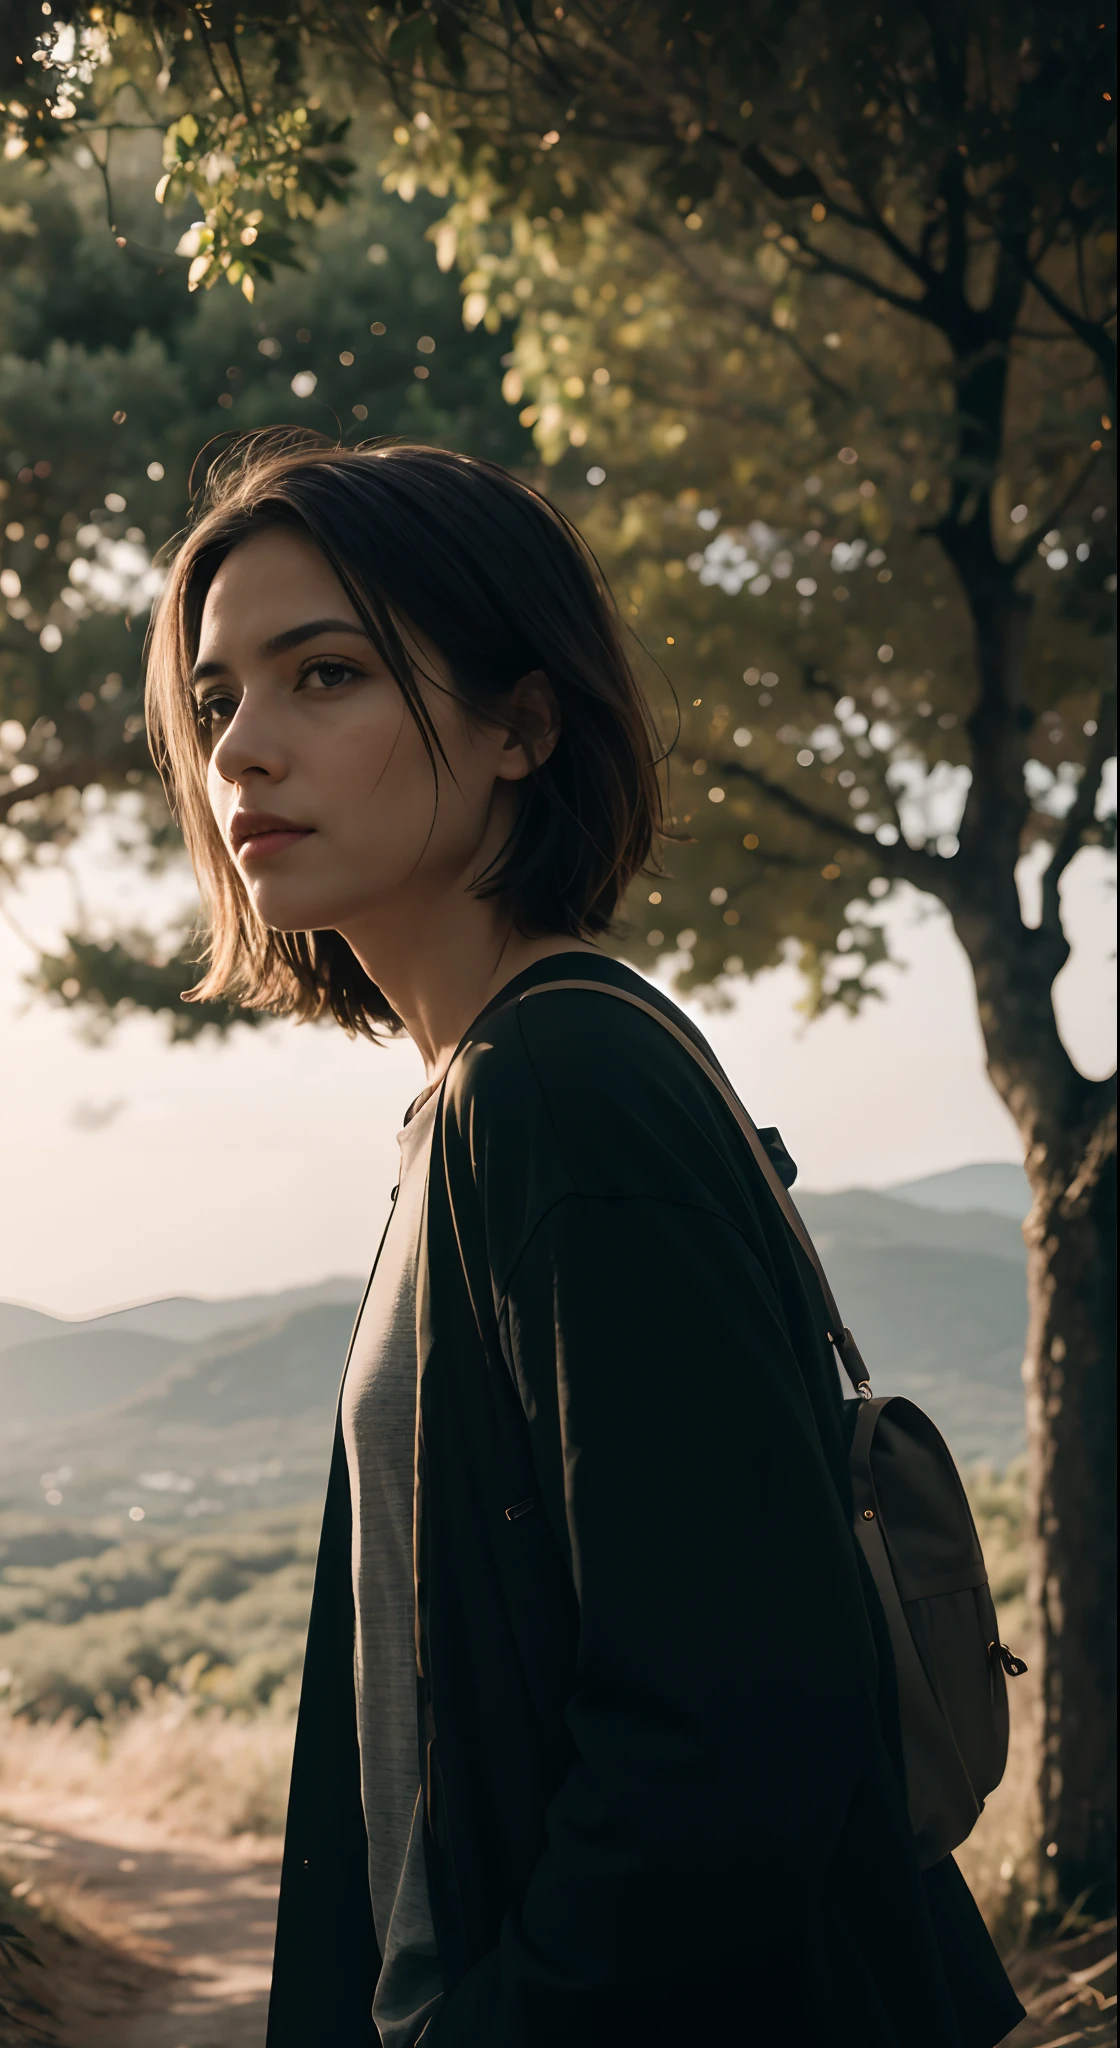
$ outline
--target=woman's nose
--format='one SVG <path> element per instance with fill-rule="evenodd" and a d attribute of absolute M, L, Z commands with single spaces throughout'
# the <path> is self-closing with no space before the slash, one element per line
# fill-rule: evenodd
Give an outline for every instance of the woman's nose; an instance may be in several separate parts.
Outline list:
<path fill-rule="evenodd" d="M 256 775 L 273 782 L 282 780 L 287 771 L 279 736 L 273 723 L 262 708 L 254 706 L 247 697 L 243 697 L 233 718 L 214 744 L 211 754 L 211 765 L 223 781 L 239 785 Z"/>

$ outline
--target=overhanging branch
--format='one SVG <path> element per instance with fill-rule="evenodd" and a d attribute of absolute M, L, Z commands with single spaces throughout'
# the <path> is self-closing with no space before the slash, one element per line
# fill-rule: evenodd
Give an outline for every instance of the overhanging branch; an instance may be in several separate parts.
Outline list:
<path fill-rule="evenodd" d="M 6 818 L 19 802 L 37 800 L 66 788 L 81 790 L 95 783 L 128 788 L 125 777 L 128 770 L 141 764 L 132 752 L 126 754 L 122 751 L 118 757 L 90 756 L 60 760 L 55 768 L 41 770 L 34 781 L 0 792 L 0 821 Z"/>
<path fill-rule="evenodd" d="M 866 854 L 870 851 L 868 835 L 862 833 L 845 818 L 837 817 L 809 802 L 784 785 L 772 782 L 764 773 L 732 758 L 720 764 L 719 773 L 726 778 L 736 778 L 745 781 L 793 819 L 833 842 L 838 839 Z M 878 841 L 874 842 L 877 862 L 897 877 L 910 881 L 919 888 L 938 895 L 942 893 L 939 879 L 945 863 L 910 845 L 901 836 L 893 846 L 884 846 Z"/>

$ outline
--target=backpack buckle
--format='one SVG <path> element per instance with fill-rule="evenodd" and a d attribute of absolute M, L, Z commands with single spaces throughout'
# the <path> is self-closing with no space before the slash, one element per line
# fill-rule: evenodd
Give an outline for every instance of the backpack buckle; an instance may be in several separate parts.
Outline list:
<path fill-rule="evenodd" d="M 866 1367 L 850 1331 L 845 1326 L 839 1333 L 829 1330 L 827 1335 L 854 1386 L 857 1397 L 866 1402 L 874 1397 L 870 1380 L 867 1376 L 857 1381 L 855 1369 L 863 1368 L 866 1375 Z"/>
<path fill-rule="evenodd" d="M 1026 1663 L 1012 1652 L 1007 1645 L 994 1640 L 988 1645 L 989 1655 L 1000 1662 L 1007 1676 L 1017 1677 L 1026 1673 L 1028 1669 Z"/>

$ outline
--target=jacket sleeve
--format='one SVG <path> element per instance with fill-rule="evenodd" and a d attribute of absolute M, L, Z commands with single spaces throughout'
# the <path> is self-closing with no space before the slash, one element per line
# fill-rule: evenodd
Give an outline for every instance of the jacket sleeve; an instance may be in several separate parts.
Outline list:
<path fill-rule="evenodd" d="M 546 1848 L 496 1947 L 453 1988 L 425 2035 L 425 2048 L 573 2048 L 573 2044 L 739 2039 L 722 2031 L 751 1958 L 780 1939 L 806 1875 L 827 1865 L 862 1770 L 872 1723 L 874 1671 L 853 1552 L 767 1266 L 724 1213 L 666 1198 L 609 1198 L 570 1192 L 538 1222 L 510 1277 L 502 1306 L 505 1340 L 531 1433 L 542 1506 L 570 1555 L 580 1612 L 579 1667 L 567 1714 L 576 1757 L 549 1807 Z"/>

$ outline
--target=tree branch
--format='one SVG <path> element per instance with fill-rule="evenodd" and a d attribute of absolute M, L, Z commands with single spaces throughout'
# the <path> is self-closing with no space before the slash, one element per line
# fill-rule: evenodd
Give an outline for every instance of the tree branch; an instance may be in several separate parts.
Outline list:
<path fill-rule="evenodd" d="M 247 119 L 252 111 L 250 96 L 241 63 L 236 40 L 236 33 L 232 32 L 225 39 L 225 45 L 239 84 L 242 98 L 242 109 Z"/>
<path fill-rule="evenodd" d="M 912 250 L 891 228 L 879 213 L 865 190 L 855 187 L 863 208 L 861 213 L 837 200 L 825 187 L 815 172 L 803 162 L 794 173 L 781 173 L 758 145 L 752 144 L 740 150 L 740 160 L 775 197 L 788 200 L 811 197 L 820 200 L 839 219 L 856 230 L 875 235 L 903 265 L 920 277 L 928 286 L 934 278 L 919 254 Z"/>
<path fill-rule="evenodd" d="M 863 208 L 862 213 L 837 201 L 808 166 L 801 165 L 795 173 L 783 174 L 776 169 L 758 145 L 749 145 L 740 152 L 740 160 L 776 198 L 791 199 L 813 197 L 821 200 L 836 217 L 855 229 L 875 236 L 892 255 L 930 289 L 936 282 L 936 275 L 922 258 L 890 226 L 875 207 L 866 190 L 855 187 Z M 798 235 L 802 247 L 818 253 Z"/>
<path fill-rule="evenodd" d="M 855 217 L 855 224 L 874 234 L 902 265 L 922 281 L 928 291 L 936 289 L 940 281 L 936 273 L 923 258 L 920 252 L 915 252 L 892 228 L 876 208 L 868 192 L 860 187 L 856 186 L 864 211 L 864 218 Z"/>
<path fill-rule="evenodd" d="M 1107 333 L 1105 324 L 1084 318 L 1068 305 L 1040 274 L 1027 252 L 1025 243 L 1018 239 L 1010 249 L 1031 286 L 1074 336 L 1086 346 L 1097 360 L 1114 406 L 1117 398 L 1117 356 L 1116 341 Z"/>
<path fill-rule="evenodd" d="M 1051 857 L 1042 877 L 1040 927 L 1056 937 L 1062 935 L 1060 884 L 1063 875 L 1084 843 L 1084 833 L 1094 820 L 1097 795 L 1101 787 L 1106 763 L 1116 751 L 1116 692 L 1111 690 L 1101 696 L 1097 726 L 1073 804 L 1062 823 Z"/>
<path fill-rule="evenodd" d="M 1055 505 L 1051 507 L 1045 518 L 1039 521 L 1018 546 L 1008 565 L 1014 575 L 1018 575 L 1033 554 L 1044 535 L 1074 502 L 1098 465 L 1101 456 L 1094 453 L 1082 467 Z"/>
<path fill-rule="evenodd" d="M 772 195 L 784 200 L 803 198 L 824 199 L 826 194 L 819 178 L 808 166 L 801 164 L 794 173 L 782 173 L 769 159 L 758 144 L 751 143 L 740 149 L 740 160 Z"/>
<path fill-rule="evenodd" d="M 773 319 L 772 308 L 756 304 L 747 293 L 733 292 L 721 285 L 723 296 L 740 305 L 754 317 L 765 319 L 768 331 L 774 339 L 788 347 L 805 370 L 831 395 L 849 404 L 854 403 L 854 394 L 824 371 L 797 341 L 792 330 L 780 328 Z M 661 224 L 648 214 L 636 218 L 636 224 L 660 243 L 686 275 L 703 290 L 710 294 L 713 289 L 711 283 L 682 247 L 672 241 Z"/>
<path fill-rule="evenodd" d="M 810 259 L 817 271 L 844 279 L 873 298 L 882 301 L 945 332 L 945 322 L 932 308 L 931 295 L 927 292 L 918 297 L 908 296 L 880 282 L 867 273 L 824 253 L 795 230 L 790 230 L 803 254 Z"/>
<path fill-rule="evenodd" d="M 845 818 L 837 817 L 819 809 L 784 786 L 773 782 L 761 772 L 736 759 L 729 759 L 720 764 L 718 772 L 724 777 L 744 780 L 792 818 L 833 841 L 838 838 L 867 854 L 874 843 L 878 863 L 930 893 L 941 894 L 937 878 L 946 864 L 919 849 L 912 848 L 901 836 L 895 846 L 885 847 L 861 832 Z"/>
<path fill-rule="evenodd" d="M 224 99 L 232 103 L 233 97 L 220 73 L 208 31 L 208 25 L 200 13 L 197 18 L 197 28 L 203 47 L 206 59 L 217 88 Z"/>
<path fill-rule="evenodd" d="M 119 757 L 91 756 L 61 760 L 53 769 L 41 771 L 33 782 L 0 792 L 0 821 L 4 820 L 19 802 L 49 796 L 64 788 L 82 789 L 94 783 L 115 785 L 119 783 L 121 790 L 130 787 L 124 780 L 127 770 L 140 764 L 135 754 L 122 752 Z"/>
<path fill-rule="evenodd" d="M 855 402 L 854 394 L 820 367 L 797 340 L 792 329 L 777 327 L 771 312 L 768 318 L 768 328 L 775 338 L 786 345 L 805 369 L 829 394 L 842 400 L 849 405 Z"/>
<path fill-rule="evenodd" d="M 938 186 L 939 194 L 945 201 L 946 212 L 945 216 L 947 236 L 945 275 L 951 282 L 959 297 L 963 297 L 968 264 L 967 209 L 962 163 L 959 157 L 951 156 L 944 162 Z"/>

